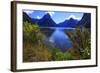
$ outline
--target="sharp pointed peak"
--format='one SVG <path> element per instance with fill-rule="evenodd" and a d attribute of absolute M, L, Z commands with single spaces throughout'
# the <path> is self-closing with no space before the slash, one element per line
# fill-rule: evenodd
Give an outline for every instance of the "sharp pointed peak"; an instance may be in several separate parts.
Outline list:
<path fill-rule="evenodd" d="M 72 16 L 69 20 L 75 20 Z"/>
<path fill-rule="evenodd" d="M 46 16 L 51 17 L 49 13 L 47 13 L 43 16 Z"/>

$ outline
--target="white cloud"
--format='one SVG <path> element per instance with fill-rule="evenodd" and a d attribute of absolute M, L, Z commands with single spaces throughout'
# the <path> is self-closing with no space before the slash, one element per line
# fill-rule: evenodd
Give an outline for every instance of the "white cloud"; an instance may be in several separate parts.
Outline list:
<path fill-rule="evenodd" d="M 44 13 L 49 13 L 51 15 L 49 16 L 53 16 L 55 13 L 55 12 L 49 11 Z"/>
<path fill-rule="evenodd" d="M 40 19 L 42 17 L 38 16 L 37 15 L 37 19 Z"/>
<path fill-rule="evenodd" d="M 23 11 L 28 14 L 31 14 L 35 11 L 30 11 L 32 10 L 28 11 Z"/>
<path fill-rule="evenodd" d="M 73 15 L 70 15 L 70 16 L 65 19 L 68 19 L 73 18 L 74 19 L 81 20 L 81 17 L 77 17 Z"/>

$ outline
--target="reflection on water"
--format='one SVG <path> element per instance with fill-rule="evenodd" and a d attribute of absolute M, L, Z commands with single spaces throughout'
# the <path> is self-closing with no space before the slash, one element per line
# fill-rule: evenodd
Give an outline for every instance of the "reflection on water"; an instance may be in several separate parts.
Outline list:
<path fill-rule="evenodd" d="M 47 37 L 47 39 L 45 39 L 45 44 L 49 46 L 49 47 L 54 46 L 52 47 L 56 46 L 56 48 L 58 48 L 62 50 L 69 49 L 67 48 L 72 48 L 72 43 L 69 36 L 64 32 L 67 31 L 72 31 L 76 29 L 74 28 L 54 28 L 56 27 L 52 28 L 46 27 L 48 28 L 41 28 L 42 32 L 44 32 L 44 33 Z M 48 37 L 48 35 L 49 35 L 49 36 Z"/>
<path fill-rule="evenodd" d="M 55 30 L 51 36 L 50 35 L 49 41 L 56 44 L 58 48 L 60 48 L 62 50 L 69 48 L 73 47 L 72 46 L 72 43 L 70 39 L 67 34 L 66 35 L 64 31 L 63 30 L 65 29 L 60 29 L 59 28 L 55 29 Z"/>

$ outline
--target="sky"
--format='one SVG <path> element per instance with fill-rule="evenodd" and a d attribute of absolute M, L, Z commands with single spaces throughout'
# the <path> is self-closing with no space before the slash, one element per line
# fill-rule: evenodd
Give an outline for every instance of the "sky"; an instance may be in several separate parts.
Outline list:
<path fill-rule="evenodd" d="M 80 19 L 82 18 L 84 13 L 74 12 L 67 12 L 53 11 L 46 11 L 32 10 L 24 10 L 24 12 L 28 14 L 31 18 L 40 19 L 46 14 L 49 13 L 51 17 L 57 24 L 66 20 L 67 19 L 73 18 L 78 20 L 82 20 Z"/>

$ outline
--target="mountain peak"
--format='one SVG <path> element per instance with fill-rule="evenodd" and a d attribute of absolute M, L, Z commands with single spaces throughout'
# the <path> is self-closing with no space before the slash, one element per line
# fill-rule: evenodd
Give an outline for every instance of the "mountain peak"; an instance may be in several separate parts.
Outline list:
<path fill-rule="evenodd" d="M 44 18 L 48 18 L 46 19 L 51 18 L 50 14 L 48 13 L 44 15 Z"/>
<path fill-rule="evenodd" d="M 51 17 L 49 13 L 45 14 L 39 21 L 38 24 L 42 27 L 54 27 L 56 24 Z"/>
<path fill-rule="evenodd" d="M 75 20 L 75 19 L 71 17 L 69 20 Z"/>
<path fill-rule="evenodd" d="M 89 28 L 91 27 L 91 14 L 89 13 L 84 13 L 83 17 L 82 18 L 78 24 L 78 25 L 82 24 L 81 25 L 86 27 Z"/>

